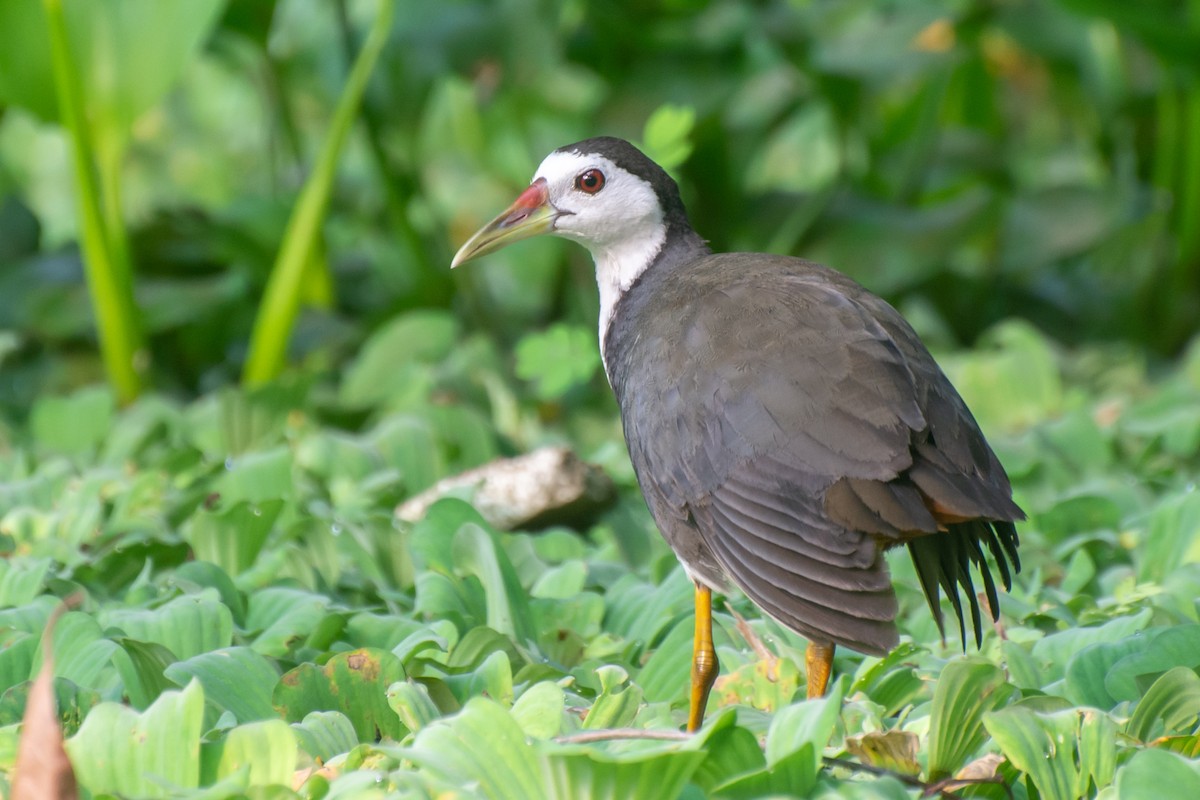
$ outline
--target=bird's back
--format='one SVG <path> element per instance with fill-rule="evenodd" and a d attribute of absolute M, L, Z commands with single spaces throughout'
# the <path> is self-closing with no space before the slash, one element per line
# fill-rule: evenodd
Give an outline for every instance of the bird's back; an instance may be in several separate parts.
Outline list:
<path fill-rule="evenodd" d="M 994 612 L 995 592 L 982 550 L 989 548 L 1005 582 L 1016 563 L 1014 520 L 1021 518 L 1005 474 L 968 409 L 912 329 L 891 306 L 840 273 L 800 259 L 754 254 L 719 254 L 651 266 L 620 299 L 604 343 L 608 373 L 620 404 L 630 455 L 657 524 L 694 575 L 717 587 L 726 576 L 771 614 L 808 637 L 878 654 L 895 645 L 895 600 L 882 551 L 893 544 L 908 544 L 939 624 L 938 592 L 945 590 L 963 620 L 956 585 L 965 588 L 978 632 L 979 612 L 968 569 L 973 562 L 980 569 Z"/>

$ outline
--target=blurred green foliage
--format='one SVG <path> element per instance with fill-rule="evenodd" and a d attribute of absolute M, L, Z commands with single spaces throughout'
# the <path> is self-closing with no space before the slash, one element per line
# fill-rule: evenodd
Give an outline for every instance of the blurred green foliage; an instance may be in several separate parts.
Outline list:
<path fill-rule="evenodd" d="M 1003 779 L 1015 797 L 1196 797 L 1200 786 L 1200 493 L 1200 0 L 803 0 L 721 1 L 400 0 L 356 117 L 344 109 L 352 72 L 385 8 L 373 0 L 211 0 L 160 32 L 156 0 L 0 0 L 0 792 L 7 789 L 42 630 L 58 598 L 82 589 L 86 600 L 55 629 L 56 696 L 80 779 L 90 792 L 191 797 L 768 797 L 809 790 L 819 797 L 909 798 L 962 771 Z M 586 253 L 562 242 L 529 241 L 451 275 L 452 251 L 523 188 L 546 151 L 604 132 L 633 139 L 677 176 L 697 228 L 717 248 L 796 253 L 838 267 L 896 303 L 924 336 L 989 435 L 1030 518 L 1021 528 L 1023 570 L 980 654 L 963 659 L 941 641 L 910 563 L 893 558 L 903 644 L 883 660 L 839 652 L 832 698 L 805 703 L 796 693 L 804 643 L 735 594 L 716 610 L 722 672 L 705 730 L 687 741 L 558 742 L 609 726 L 678 729 L 685 714 L 691 590 L 639 497 L 596 352 L 596 290 Z M 548 442 L 567 442 L 614 477 L 622 502 L 584 532 L 498 533 L 464 502 L 444 501 L 414 526 L 396 520 L 394 506 L 446 476 Z M 100 188 L 97 199 L 108 246 L 128 255 L 127 280 L 147 349 L 136 365 L 148 391 L 135 401 L 106 380 L 78 242 L 86 235 L 55 92 L 27 27 L 61 4 L 81 86 Z M 235 386 L 282 242 L 297 241 L 286 301 L 301 303 L 281 379 L 251 389 Z M 890 774 L 871 781 L 828 758 L 849 754 Z M 1002 798 L 1002 786 L 951 787 L 964 795 Z M 307 208 L 302 238 L 286 233 L 297 208 Z M 324 183 L 330 203 L 300 199 Z M 100 8 L 121 23 L 99 31 Z"/>
<path fill-rule="evenodd" d="M 1200 71 L 1197 3 L 1162 0 L 1137 8 L 1109 0 L 958 0 L 666 3 L 406 2 L 401 3 L 336 178 L 330 209 L 310 256 L 330 265 L 332 303 L 309 296 L 290 347 L 293 362 L 325 370 L 343 361 L 377 325 L 405 308 L 447 307 L 504 342 L 556 320 L 593 327 L 594 291 L 585 253 L 552 242 L 530 242 L 452 277 L 445 266 L 455 246 L 522 188 L 542 155 L 560 144 L 603 132 L 634 138 L 676 172 L 698 229 L 718 248 L 793 252 L 841 268 L 912 313 L 925 333 L 944 343 L 969 343 L 1000 319 L 1019 315 L 1061 341 L 1126 340 L 1162 356 L 1179 352 L 1200 319 Z M 163 46 L 78 46 L 97 74 L 136 75 L 126 94 L 88 114 L 121 134 L 120 199 L 128 229 L 136 299 L 149 340 L 149 384 L 189 394 L 222 385 L 241 370 L 254 316 L 285 227 L 376 6 L 371 1 L 229 3 L 204 47 L 182 68 L 155 67 Z M 72 388 L 97 376 L 94 335 L 76 248 L 77 231 L 61 133 L 43 122 L 53 111 L 53 95 L 24 78 L 33 67 L 12 47 L 0 52 L 0 221 L 0 329 L 6 338 L 0 404 L 18 413 L 41 391 Z M 109 38 L 118 44 L 141 12 L 131 8 Z"/>

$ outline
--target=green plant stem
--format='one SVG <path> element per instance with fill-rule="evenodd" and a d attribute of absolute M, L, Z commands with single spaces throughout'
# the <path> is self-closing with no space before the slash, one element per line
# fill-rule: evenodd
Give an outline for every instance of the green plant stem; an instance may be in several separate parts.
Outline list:
<path fill-rule="evenodd" d="M 107 135 L 100 135 L 96 141 L 96 173 L 100 186 L 101 212 L 113 267 L 126 290 L 132 297 L 133 287 L 133 273 L 127 234 L 124 222 L 121 177 L 121 165 L 124 159 L 125 147 L 122 137 L 113 134 L 110 129 Z"/>
<path fill-rule="evenodd" d="M 335 111 L 329 134 L 323 145 L 312 174 L 306 182 L 291 216 L 255 322 L 242 381 L 251 386 L 268 382 L 279 374 L 285 362 L 287 345 L 299 308 L 306 269 L 312 249 L 316 245 L 330 197 L 338 159 L 352 124 L 374 66 L 388 37 L 394 12 L 395 0 L 380 0 L 376 19 L 352 69 Z"/>
<path fill-rule="evenodd" d="M 79 216 L 84 265 L 89 287 L 102 357 L 109 379 L 119 400 L 126 404 L 137 397 L 143 386 L 137 365 L 144 350 L 137 310 L 129 278 L 122 275 L 122 267 L 112 251 L 113 241 L 106 228 L 101 198 L 94 171 L 96 167 L 95 150 L 87 125 L 78 73 L 71 54 L 62 0 L 43 0 L 47 20 L 56 93 L 62 120 L 70 141 L 72 161 L 77 184 L 76 196 Z"/>

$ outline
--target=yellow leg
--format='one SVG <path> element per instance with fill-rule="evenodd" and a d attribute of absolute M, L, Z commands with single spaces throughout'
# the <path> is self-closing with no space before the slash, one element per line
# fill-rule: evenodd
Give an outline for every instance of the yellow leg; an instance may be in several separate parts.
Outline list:
<path fill-rule="evenodd" d="M 695 594 L 695 626 L 689 714 L 687 730 L 693 732 L 699 729 L 702 724 L 709 693 L 719 672 L 719 665 L 712 639 L 712 621 L 711 590 L 697 582 Z"/>
<path fill-rule="evenodd" d="M 831 671 L 835 648 L 834 644 L 819 644 L 811 641 L 806 648 L 807 696 L 810 699 L 821 697 L 825 694 Z"/>

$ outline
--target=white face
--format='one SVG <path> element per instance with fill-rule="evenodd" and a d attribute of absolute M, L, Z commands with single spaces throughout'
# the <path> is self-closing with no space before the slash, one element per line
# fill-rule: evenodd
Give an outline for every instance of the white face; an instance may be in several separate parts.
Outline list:
<path fill-rule="evenodd" d="M 554 218 L 554 233 L 584 245 L 594 257 L 600 302 L 599 337 L 603 346 L 618 300 L 656 257 L 666 240 L 666 226 L 657 196 L 649 183 L 620 168 L 603 156 L 554 151 L 542 162 L 533 180 L 546 179 L 549 203 L 560 213 Z"/>
<path fill-rule="evenodd" d="M 655 249 L 661 244 L 663 220 L 657 196 L 649 183 L 629 173 L 602 156 L 562 152 L 550 153 L 539 167 L 534 179 L 546 179 L 550 202 L 560 213 L 554 224 L 554 233 L 585 245 L 599 261 L 606 252 L 623 250 L 636 241 L 655 240 Z"/>

